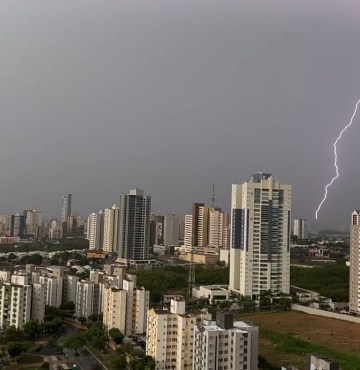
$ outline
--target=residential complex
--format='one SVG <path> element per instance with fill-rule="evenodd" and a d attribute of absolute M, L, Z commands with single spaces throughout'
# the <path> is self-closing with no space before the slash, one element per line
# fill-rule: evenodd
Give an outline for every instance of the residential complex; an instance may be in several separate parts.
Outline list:
<path fill-rule="evenodd" d="M 293 224 L 293 232 L 292 234 L 301 240 L 308 239 L 310 236 L 310 230 L 309 223 L 307 219 L 294 219 Z"/>
<path fill-rule="evenodd" d="M 229 288 L 233 293 L 257 299 L 262 291 L 270 291 L 275 294 L 283 293 L 288 294 L 290 290 L 290 233 L 291 199 L 291 185 L 283 184 L 273 178 L 272 175 L 260 172 L 244 183 L 232 185 L 231 212 L 231 242 Z"/>

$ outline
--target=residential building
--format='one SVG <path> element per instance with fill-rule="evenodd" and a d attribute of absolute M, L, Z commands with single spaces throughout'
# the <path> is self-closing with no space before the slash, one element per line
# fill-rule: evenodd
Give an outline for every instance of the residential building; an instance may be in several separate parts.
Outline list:
<path fill-rule="evenodd" d="M 91 315 L 101 314 L 101 307 L 102 299 L 99 298 L 100 292 L 100 284 L 95 283 L 87 280 L 82 280 L 77 283 L 77 287 L 75 307 L 75 316 L 79 318 L 79 317 L 83 317 L 87 318 Z"/>
<path fill-rule="evenodd" d="M 102 249 L 106 252 L 116 252 L 118 244 L 119 228 L 119 208 L 114 205 L 113 204 L 112 208 L 108 208 L 104 210 L 104 223 L 103 240 L 103 244 Z"/>
<path fill-rule="evenodd" d="M 307 357 L 307 370 L 339 370 L 340 368 L 338 363 L 334 361 L 328 359 L 322 356 L 320 356 L 312 354 L 308 354 Z"/>
<path fill-rule="evenodd" d="M 289 295 L 290 287 L 290 229 L 291 197 L 291 186 L 275 180 L 272 175 L 260 172 L 253 176 L 250 181 L 246 181 L 242 184 L 232 184 L 231 213 L 232 211 L 229 289 L 234 293 L 251 298 L 258 299 L 261 292 L 270 291 L 274 294 L 284 293 Z"/>
<path fill-rule="evenodd" d="M 20 213 L 16 213 L 16 214 L 11 216 L 11 230 L 10 235 L 14 237 L 16 237 L 23 238 L 25 235 L 25 220 L 24 216 L 19 214 Z"/>
<path fill-rule="evenodd" d="M 350 233 L 350 263 L 349 286 L 349 307 L 350 311 L 360 312 L 360 247 L 360 210 L 355 210 L 352 214 L 351 220 Z"/>
<path fill-rule="evenodd" d="M 67 194 L 67 195 L 62 196 L 61 216 L 61 219 L 60 219 L 62 223 L 67 223 L 68 217 L 69 217 L 73 214 L 71 213 L 72 201 L 72 196 L 71 194 Z"/>
<path fill-rule="evenodd" d="M 193 368 L 194 333 L 195 325 L 202 322 L 205 319 L 210 319 L 211 315 L 204 311 L 189 313 L 185 313 L 185 300 L 178 298 L 173 298 L 170 302 L 170 309 L 149 309 L 147 319 L 146 344 L 146 354 L 153 357 L 156 362 L 156 370 L 174 369 L 179 370 L 189 370 Z"/>
<path fill-rule="evenodd" d="M 23 213 L 25 221 L 25 225 L 26 235 L 30 235 L 34 237 L 36 239 L 40 239 L 42 235 L 41 231 L 42 225 L 42 213 L 41 211 L 31 210 L 24 210 Z"/>
<path fill-rule="evenodd" d="M 102 249 L 103 245 L 104 218 L 103 212 L 100 209 L 100 211 L 96 213 L 96 212 L 91 213 L 88 217 L 87 226 L 87 238 L 89 241 L 89 249 L 92 250 L 97 250 Z"/>
<path fill-rule="evenodd" d="M 139 189 L 134 189 L 127 195 L 121 195 L 119 207 L 120 209 L 120 224 L 119 235 L 118 258 L 124 261 L 135 260 L 147 260 L 149 253 L 150 229 L 151 196 L 144 195 L 144 192 Z"/>
<path fill-rule="evenodd" d="M 180 225 L 179 215 L 173 212 L 166 214 L 164 220 L 164 245 L 168 246 L 173 245 L 178 245 L 179 241 L 179 237 Z"/>
<path fill-rule="evenodd" d="M 232 315 L 221 312 L 217 314 L 217 321 L 209 321 L 195 326 L 194 334 L 193 359 L 193 370 L 211 370 L 215 369 L 220 370 L 230 369 L 245 370 L 258 369 L 258 328 L 241 321 L 233 322 Z"/>
<path fill-rule="evenodd" d="M 63 303 L 73 302 L 75 304 L 76 300 L 77 288 L 77 284 L 80 280 L 80 277 L 76 276 L 69 275 L 65 275 L 63 279 L 62 304 Z"/>
<path fill-rule="evenodd" d="M 104 326 L 109 330 L 112 328 L 118 328 L 127 336 L 133 336 L 145 333 L 146 331 L 146 322 L 147 312 L 149 308 L 149 292 L 143 288 L 136 287 L 136 275 L 127 275 L 122 279 L 107 280 L 109 281 L 105 284 L 103 296 L 104 296 L 103 319 Z"/>
<path fill-rule="evenodd" d="M 309 239 L 310 235 L 310 232 L 309 223 L 307 219 L 303 219 L 299 218 L 301 219 L 294 219 L 293 224 L 293 235 L 300 239 L 300 240 Z"/>
<path fill-rule="evenodd" d="M 15 282 L 23 282 L 22 286 L 12 282 L 0 282 L 0 329 L 4 330 L 10 326 L 13 326 L 22 330 L 24 324 L 31 319 L 31 308 L 32 290 L 32 286 L 27 283 L 26 279 L 15 279 Z"/>
<path fill-rule="evenodd" d="M 155 245 L 163 245 L 164 243 L 164 216 L 151 213 L 150 218 L 150 248 L 151 248 Z"/>

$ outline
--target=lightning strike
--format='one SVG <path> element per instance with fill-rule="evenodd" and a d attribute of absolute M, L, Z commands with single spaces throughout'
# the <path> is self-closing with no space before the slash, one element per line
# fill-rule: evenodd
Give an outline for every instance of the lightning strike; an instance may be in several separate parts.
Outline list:
<path fill-rule="evenodd" d="M 343 133 L 352 125 L 354 117 L 355 117 L 358 109 L 358 105 L 360 104 L 360 100 L 356 103 L 354 111 L 351 118 L 349 122 L 341 131 L 339 135 L 336 139 L 333 145 L 334 151 L 334 165 L 336 172 L 336 174 L 331 180 L 325 187 L 325 191 L 324 196 L 317 209 L 315 213 L 315 218 L 318 219 L 318 213 L 320 210 L 324 202 L 327 198 L 329 188 L 339 176 L 340 175 L 337 160 L 338 159 L 337 152 L 337 145 L 339 141 L 342 137 Z"/>

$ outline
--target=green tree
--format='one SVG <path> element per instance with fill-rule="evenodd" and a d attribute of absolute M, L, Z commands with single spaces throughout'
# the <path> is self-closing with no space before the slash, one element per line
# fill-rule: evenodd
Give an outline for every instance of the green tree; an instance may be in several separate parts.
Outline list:
<path fill-rule="evenodd" d="M 118 345 L 122 344 L 124 338 L 124 334 L 117 328 L 111 328 L 109 331 L 109 335 L 116 344 Z"/>
<path fill-rule="evenodd" d="M 33 340 L 34 340 L 37 334 L 40 334 L 43 328 L 43 326 L 39 324 L 37 320 L 30 320 L 24 324 L 23 329 L 26 335 L 30 336 Z"/>
<path fill-rule="evenodd" d="M 75 306 L 74 302 L 70 301 L 70 302 L 63 303 L 59 308 L 61 309 L 59 310 L 66 310 L 73 311 L 75 310 Z"/>
<path fill-rule="evenodd" d="M 108 362 L 111 370 L 119 370 L 126 369 L 127 365 L 126 356 L 124 355 L 118 355 L 120 356 L 115 356 L 110 358 Z"/>
<path fill-rule="evenodd" d="M 14 342 L 18 342 L 24 340 L 24 333 L 22 330 L 18 329 L 13 326 L 11 326 L 7 328 L 4 333 L 4 341 L 5 343 Z"/>
<path fill-rule="evenodd" d="M 22 353 L 23 349 L 23 347 L 20 343 L 14 342 L 9 342 L 7 345 L 7 350 L 9 355 L 13 360 Z"/>
<path fill-rule="evenodd" d="M 76 354 L 78 354 L 77 349 L 82 347 L 84 346 L 86 342 L 84 336 L 81 334 L 76 334 L 66 338 L 64 342 L 64 347 L 67 348 L 74 349 Z"/>
<path fill-rule="evenodd" d="M 150 356 L 148 356 L 146 355 L 139 360 L 135 360 L 134 363 L 134 370 L 155 370 L 156 364 L 155 360 Z"/>

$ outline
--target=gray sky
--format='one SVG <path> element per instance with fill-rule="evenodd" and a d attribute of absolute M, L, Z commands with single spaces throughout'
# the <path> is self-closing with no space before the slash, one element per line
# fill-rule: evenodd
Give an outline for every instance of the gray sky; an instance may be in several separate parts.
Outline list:
<path fill-rule="evenodd" d="M 332 144 L 342 127 L 347 123 L 360 96 L 360 3 L 356 0 L 266 0 L 260 1 L 246 0 L 108 0 L 26 1 L 2 0 L 0 6 L 0 79 L 1 177 L 0 212 L 13 212 L 28 208 L 42 209 L 51 217 L 59 217 L 61 194 L 73 193 L 73 209 L 85 217 L 91 211 L 110 206 L 117 200 L 119 194 L 128 192 L 130 188 L 139 187 L 152 196 L 154 212 L 174 210 L 185 214 L 194 201 L 211 202 L 212 182 L 216 184 L 217 204 L 229 210 L 231 183 L 242 182 L 258 171 L 271 172 L 279 180 L 293 185 L 293 216 L 313 219 L 315 210 L 323 195 L 323 187 L 334 174 Z M 360 115 L 339 145 L 340 180 L 336 182 L 320 214 L 316 227 L 349 227 L 351 210 L 360 207 L 359 187 L 358 140 L 360 133 Z"/>

